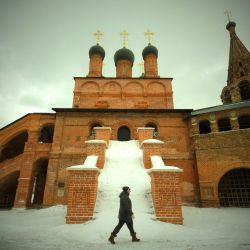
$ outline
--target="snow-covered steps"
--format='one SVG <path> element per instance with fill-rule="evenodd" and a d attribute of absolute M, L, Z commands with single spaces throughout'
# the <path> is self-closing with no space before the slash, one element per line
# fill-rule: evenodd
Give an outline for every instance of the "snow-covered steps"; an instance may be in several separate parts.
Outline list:
<path fill-rule="evenodd" d="M 150 182 L 150 178 L 146 170 L 143 165 L 142 155 L 142 151 L 139 147 L 137 141 L 133 140 L 134 141 L 110 141 L 110 145 L 106 152 L 106 156 L 105 165 L 98 179 L 98 194 L 96 208 L 94 217 L 99 218 L 117 217 L 119 206 L 119 195 L 123 186 L 129 186 L 131 189 L 131 193 L 130 197 L 132 201 L 134 213 L 139 214 L 143 213 L 152 214 L 152 206 L 150 192 L 151 187 Z"/>

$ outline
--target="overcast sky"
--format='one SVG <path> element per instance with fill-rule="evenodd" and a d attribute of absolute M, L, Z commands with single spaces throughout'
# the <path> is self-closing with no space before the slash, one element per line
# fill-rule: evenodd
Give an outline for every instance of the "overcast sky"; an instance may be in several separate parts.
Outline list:
<path fill-rule="evenodd" d="M 190 108 L 197 109 L 221 104 L 220 96 L 222 88 L 226 84 L 229 48 L 229 34 L 225 28 L 227 21 L 224 11 L 229 9 L 232 13 L 232 19 L 237 23 L 236 30 L 237 34 L 246 47 L 250 50 L 250 35 L 249 31 L 250 21 L 250 0 L 121 0 L 0 0 L 0 128 L 28 113 L 37 112 L 52 112 L 51 107 L 71 107 L 74 87 L 73 76 L 87 76 L 89 60 L 88 53 L 90 47 L 95 44 L 94 32 L 99 29 L 105 34 L 101 44 L 106 52 L 104 72 L 105 77 L 115 77 L 114 53 L 123 46 L 120 34 L 125 28 L 129 34 L 127 47 L 135 53 L 135 61 L 133 69 L 133 76 L 137 78 L 140 74 L 140 69 L 138 65 L 142 60 L 141 52 L 147 44 L 143 33 L 150 28 L 155 34 L 152 42 L 159 50 L 158 63 L 160 77 L 173 77 L 174 104 L 176 108 Z"/>

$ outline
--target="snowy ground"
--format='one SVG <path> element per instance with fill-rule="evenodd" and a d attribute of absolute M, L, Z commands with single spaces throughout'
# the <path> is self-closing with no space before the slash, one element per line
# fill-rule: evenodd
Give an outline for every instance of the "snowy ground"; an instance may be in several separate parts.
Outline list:
<path fill-rule="evenodd" d="M 0 250 L 29 250 L 33 249 L 68 250 L 80 249 L 84 250 L 129 249 L 139 250 L 170 249 L 196 250 L 201 249 L 208 250 L 250 250 L 250 209 L 238 208 L 222 208 L 224 209 L 183 207 L 184 226 L 160 222 L 155 220 L 150 195 L 150 179 L 142 164 L 142 153 L 135 141 L 128 142 L 112 142 L 106 154 L 106 162 L 105 167 L 99 177 L 99 191 L 94 215 L 95 219 L 84 224 L 76 225 L 65 225 L 66 206 L 61 205 L 39 210 L 32 209 L 28 210 L 18 209 L 0 211 Z M 132 243 L 129 234 L 128 229 L 124 226 L 116 239 L 117 244 L 113 246 L 106 240 L 116 224 L 119 205 L 118 195 L 125 184 L 132 188 L 131 197 L 135 218 L 134 223 L 137 234 L 141 242 Z"/>

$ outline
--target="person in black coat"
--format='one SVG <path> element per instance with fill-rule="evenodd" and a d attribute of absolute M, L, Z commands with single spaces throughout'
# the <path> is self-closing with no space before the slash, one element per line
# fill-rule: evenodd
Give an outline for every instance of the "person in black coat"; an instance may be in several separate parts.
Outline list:
<path fill-rule="evenodd" d="M 109 238 L 109 240 L 111 244 L 115 244 L 114 237 L 116 237 L 118 233 L 124 224 L 126 223 L 127 226 L 130 232 L 130 234 L 132 237 L 132 242 L 137 242 L 141 240 L 136 237 L 136 234 L 133 227 L 133 219 L 132 204 L 130 199 L 129 196 L 131 190 L 130 189 L 128 186 L 126 186 L 122 188 L 124 190 L 119 194 L 120 200 L 119 219 L 119 221 L 117 225 L 114 229 Z"/>

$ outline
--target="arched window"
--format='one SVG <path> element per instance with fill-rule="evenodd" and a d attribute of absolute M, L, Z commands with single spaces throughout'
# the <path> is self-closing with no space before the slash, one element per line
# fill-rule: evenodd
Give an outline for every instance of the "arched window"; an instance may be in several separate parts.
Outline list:
<path fill-rule="evenodd" d="M 117 137 L 119 141 L 128 141 L 130 140 L 131 132 L 130 134 L 130 129 L 126 126 L 122 126 L 118 129 L 117 136 Z"/>
<path fill-rule="evenodd" d="M 154 135 L 153 133 L 154 138 L 158 138 L 160 135 L 158 131 L 157 125 L 155 123 L 151 122 L 150 122 L 146 124 L 145 127 L 152 128 L 154 128 Z"/>
<path fill-rule="evenodd" d="M 239 86 L 241 98 L 241 100 L 249 100 L 250 98 L 250 85 L 248 81 L 244 81 L 240 82 L 238 86 Z"/>
<path fill-rule="evenodd" d="M 243 115 L 239 117 L 238 116 L 238 120 L 240 129 L 250 128 L 250 115 Z"/>
<path fill-rule="evenodd" d="M 250 198 L 249 194 L 250 186 L 250 169 L 248 168 L 241 168 L 239 169 L 235 169 L 230 171 L 223 176 L 220 181 L 218 187 L 219 198 L 221 206 L 230 207 L 230 206 L 237 207 L 250 207 Z"/>
<path fill-rule="evenodd" d="M 23 153 L 24 152 L 25 142 L 27 142 L 28 138 L 28 134 L 27 131 L 25 131 L 17 135 L 8 142 L 6 143 L 1 152 L 0 157 L 0 162 L 4 161 L 4 160 L 12 158 L 17 156 Z"/>
<path fill-rule="evenodd" d="M 90 127 L 89 132 L 90 133 L 89 136 L 92 137 L 96 134 L 95 133 L 94 128 L 97 127 L 102 127 L 102 125 L 100 123 L 96 122 L 94 123 L 92 123 Z"/>
<path fill-rule="evenodd" d="M 158 132 L 158 129 L 156 124 L 152 122 L 150 122 L 146 124 L 145 127 L 154 128 L 155 129 L 154 132 Z"/>
<path fill-rule="evenodd" d="M 232 129 L 231 125 L 230 120 L 229 118 L 221 118 L 223 119 L 219 119 L 218 122 L 217 121 L 219 131 L 227 131 Z"/>
<path fill-rule="evenodd" d="M 39 142 L 46 143 L 51 143 L 53 142 L 54 128 L 54 124 L 47 124 L 49 125 L 45 125 L 41 128 L 40 133 Z"/>
<path fill-rule="evenodd" d="M 204 121 L 200 121 L 199 124 L 199 130 L 200 134 L 206 134 L 211 132 L 210 122 L 207 120 L 202 120 Z"/>

